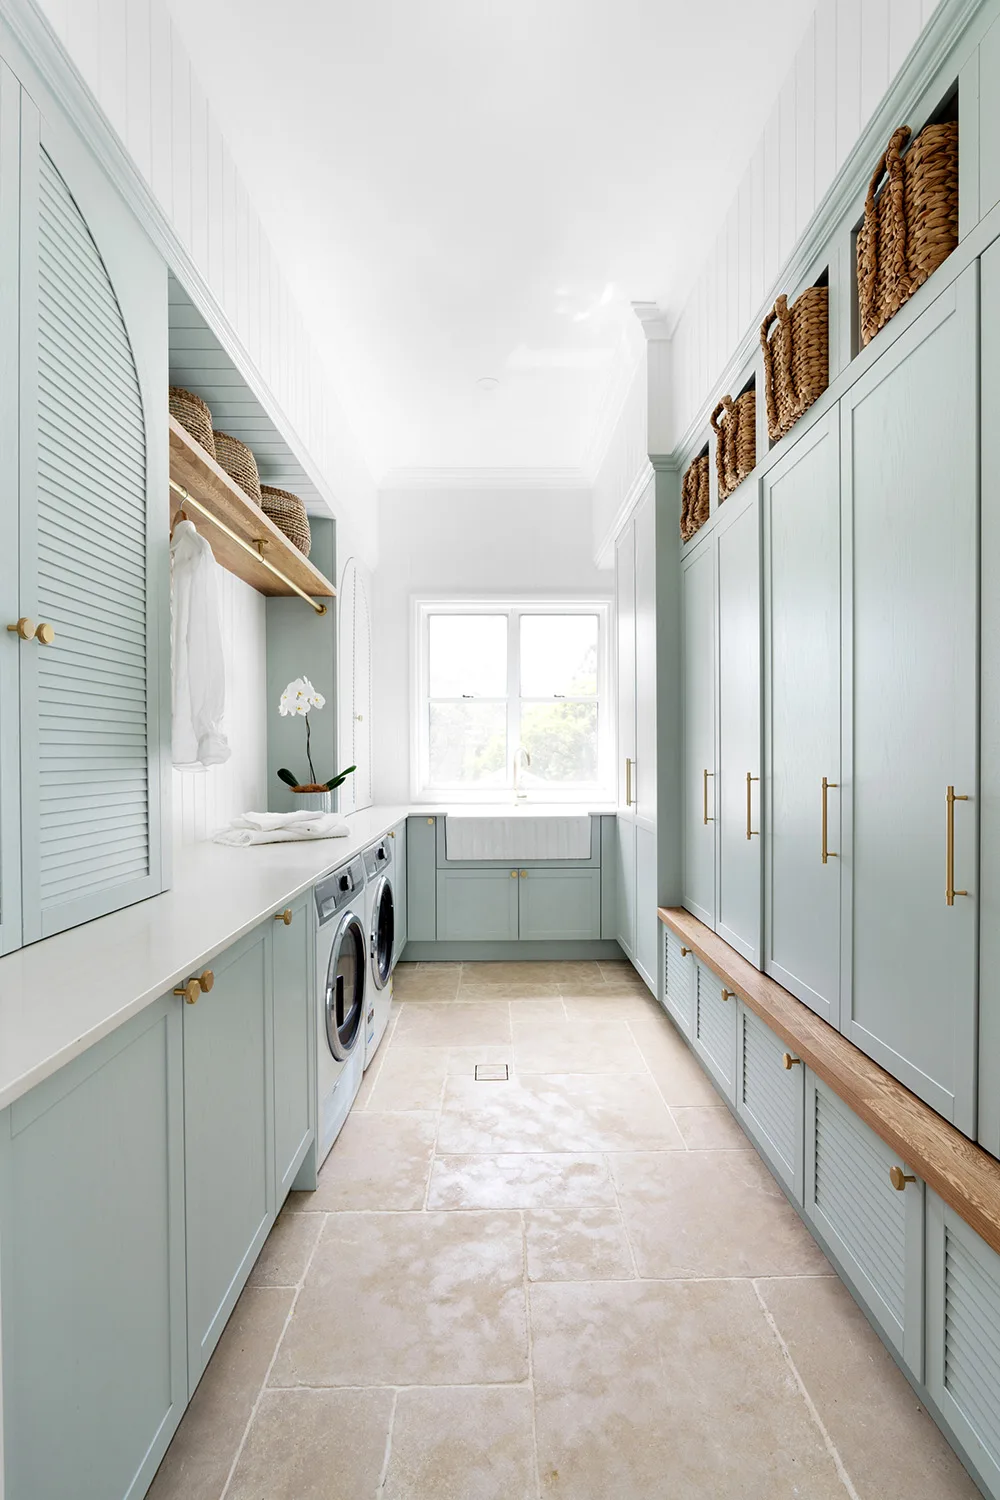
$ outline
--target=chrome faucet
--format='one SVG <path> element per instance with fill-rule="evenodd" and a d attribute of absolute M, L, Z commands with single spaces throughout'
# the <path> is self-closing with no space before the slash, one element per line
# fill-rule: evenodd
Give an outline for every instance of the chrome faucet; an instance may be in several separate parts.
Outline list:
<path fill-rule="evenodd" d="M 520 783 L 525 768 L 531 764 L 531 758 L 529 752 L 522 746 L 518 746 L 514 753 L 513 760 L 513 772 L 514 794 L 515 803 L 525 801 L 528 795 Z"/>

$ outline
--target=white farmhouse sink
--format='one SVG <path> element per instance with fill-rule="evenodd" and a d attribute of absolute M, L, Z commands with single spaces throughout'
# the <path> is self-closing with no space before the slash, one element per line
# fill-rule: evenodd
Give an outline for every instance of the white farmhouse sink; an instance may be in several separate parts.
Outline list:
<path fill-rule="evenodd" d="M 449 810 L 446 816 L 446 855 L 449 860 L 480 861 L 584 860 L 591 856 L 591 819 L 589 811 L 561 806 L 522 806 L 498 805 Z"/>

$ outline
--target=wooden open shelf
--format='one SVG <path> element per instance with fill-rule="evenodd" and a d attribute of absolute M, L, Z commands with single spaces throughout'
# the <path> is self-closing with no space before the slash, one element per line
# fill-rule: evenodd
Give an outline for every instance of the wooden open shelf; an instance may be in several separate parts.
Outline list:
<path fill-rule="evenodd" d="M 258 552 L 263 543 L 263 556 L 289 580 L 287 584 L 199 512 L 192 509 L 185 513 L 210 544 L 219 564 L 267 596 L 295 596 L 294 584 L 307 595 L 320 599 L 336 597 L 335 587 L 288 539 L 280 529 L 245 495 L 220 465 L 201 446 L 171 415 L 169 421 L 170 478 L 190 493 L 204 508 Z M 182 507 L 184 501 L 171 489 L 171 516 Z"/>
<path fill-rule="evenodd" d="M 659 908 L 659 917 L 689 948 L 739 995 L 746 1005 L 869 1126 L 992 1248 L 1000 1253 L 1000 1162 L 975 1144 L 772 979 L 758 971 L 714 932 L 682 908 Z"/>

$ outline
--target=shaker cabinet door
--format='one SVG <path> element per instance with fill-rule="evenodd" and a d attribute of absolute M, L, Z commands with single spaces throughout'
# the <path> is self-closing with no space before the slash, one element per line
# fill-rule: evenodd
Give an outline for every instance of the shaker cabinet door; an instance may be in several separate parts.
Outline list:
<path fill-rule="evenodd" d="M 761 941 L 761 836 L 762 792 L 761 771 L 760 576 L 759 513 L 755 499 L 718 531 L 719 707 L 718 815 L 719 819 L 719 934 L 752 963 L 759 964 Z"/>
<path fill-rule="evenodd" d="M 839 427 L 836 412 L 818 422 L 764 479 L 766 756 L 765 843 L 766 895 L 765 971 L 827 1021 L 839 1025 L 841 810 L 840 741 L 841 736 Z"/>
<path fill-rule="evenodd" d="M 866 372 L 842 403 L 846 629 L 844 821 L 853 838 L 844 851 L 853 890 L 847 915 L 853 938 L 853 970 L 843 1030 L 849 1038 L 947 1119 L 969 1134 L 975 1131 L 977 852 L 977 637 L 978 521 L 977 424 L 977 266 L 972 266 Z"/>
<path fill-rule="evenodd" d="M 716 926 L 716 812 L 717 804 L 716 745 L 716 555 L 713 538 L 684 569 L 682 576 L 682 732 L 683 818 L 683 906 L 711 928 Z"/>
<path fill-rule="evenodd" d="M 291 908 L 291 922 L 275 921 L 271 933 L 273 1044 L 275 1176 L 278 1205 L 284 1201 L 311 1140 L 313 1129 L 310 1078 L 314 1032 L 316 993 L 314 979 L 314 906 L 309 896 Z"/>

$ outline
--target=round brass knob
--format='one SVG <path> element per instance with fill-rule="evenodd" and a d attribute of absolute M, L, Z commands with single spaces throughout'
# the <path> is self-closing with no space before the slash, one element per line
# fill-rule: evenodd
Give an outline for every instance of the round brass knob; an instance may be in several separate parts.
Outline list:
<path fill-rule="evenodd" d="M 510 873 L 510 879 L 517 879 L 517 871 L 513 869 Z"/>
<path fill-rule="evenodd" d="M 55 640 L 55 632 L 53 626 L 45 622 L 41 622 L 37 627 L 34 633 L 35 638 L 41 645 L 49 645 Z"/>
<path fill-rule="evenodd" d="M 723 988 L 721 992 L 721 997 L 723 1001 L 727 1001 L 731 998 L 736 998 L 737 992 Z"/>
<path fill-rule="evenodd" d="M 287 908 L 281 912 L 275 914 L 274 918 L 276 921 L 283 922 L 286 927 L 291 925 L 293 916 L 291 908 Z"/>
<path fill-rule="evenodd" d="M 915 1176 L 906 1174 L 900 1165 L 893 1165 L 890 1169 L 889 1174 L 890 1182 L 893 1188 L 898 1191 L 904 1191 L 907 1184 L 916 1181 Z"/>
<path fill-rule="evenodd" d="M 390 830 L 388 836 L 393 839 L 394 839 L 396 835 L 394 830 Z"/>
<path fill-rule="evenodd" d="M 526 879 L 528 874 L 527 870 L 520 870 L 520 878 Z"/>
<path fill-rule="evenodd" d="M 435 821 L 434 817 L 427 817 L 427 824 L 433 826 Z"/>
<path fill-rule="evenodd" d="M 198 978 L 201 990 L 205 993 L 209 993 L 212 989 L 214 985 L 214 972 L 210 969 L 206 969 Z"/>
<path fill-rule="evenodd" d="M 682 945 L 680 949 L 680 953 L 682 957 L 686 957 L 690 954 L 692 950 L 688 947 Z"/>
<path fill-rule="evenodd" d="M 186 1003 L 192 1005 L 196 1003 L 201 993 L 201 986 L 199 981 L 196 977 L 192 977 L 181 986 L 175 987 L 173 993 L 176 995 L 184 997 Z"/>
<path fill-rule="evenodd" d="M 27 641 L 33 639 L 35 632 L 35 627 L 33 622 L 27 617 L 22 617 L 14 624 L 8 624 L 7 629 L 10 632 L 16 633 L 21 640 Z"/>
<path fill-rule="evenodd" d="M 801 1064 L 801 1059 L 794 1057 L 786 1051 L 783 1055 L 783 1066 L 785 1070 L 791 1070 L 792 1067 Z"/>

